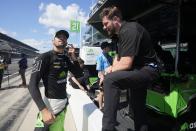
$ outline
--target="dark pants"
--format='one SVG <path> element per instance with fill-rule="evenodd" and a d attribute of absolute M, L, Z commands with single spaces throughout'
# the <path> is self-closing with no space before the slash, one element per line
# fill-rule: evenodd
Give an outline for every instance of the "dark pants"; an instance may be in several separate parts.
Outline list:
<path fill-rule="evenodd" d="M 130 103 L 132 104 L 134 116 L 134 121 L 135 131 L 139 131 L 142 126 L 146 124 L 146 120 L 145 107 L 146 100 L 147 88 L 150 84 L 152 80 L 156 78 L 159 74 L 153 68 L 149 67 L 144 68 L 140 70 L 128 71 L 119 71 L 113 72 L 107 75 L 106 76 L 103 84 L 104 92 L 104 112 L 102 122 L 102 129 L 103 131 L 107 130 L 111 131 L 115 130 L 117 111 L 119 104 L 120 94 L 120 90 L 127 89 L 129 88 L 131 91 L 131 99 Z"/>
<path fill-rule="evenodd" d="M 26 85 L 26 79 L 25 75 L 26 69 L 21 69 L 20 68 L 19 73 L 21 76 L 23 86 L 24 85 Z"/>
<path fill-rule="evenodd" d="M 0 69 L 0 87 L 1 89 L 2 78 L 3 80 L 4 70 L 3 69 Z"/>

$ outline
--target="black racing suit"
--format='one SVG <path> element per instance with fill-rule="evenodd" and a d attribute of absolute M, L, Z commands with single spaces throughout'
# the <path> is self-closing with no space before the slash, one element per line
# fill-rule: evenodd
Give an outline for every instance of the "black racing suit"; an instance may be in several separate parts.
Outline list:
<path fill-rule="evenodd" d="M 76 62 L 71 62 L 67 55 L 54 52 L 55 51 L 50 51 L 40 55 L 39 57 L 35 59 L 35 62 L 33 67 L 29 85 L 29 91 L 32 97 L 40 111 L 46 107 L 46 106 L 41 96 L 41 94 L 39 90 L 39 83 L 42 78 L 45 89 L 45 95 L 47 98 L 54 99 L 63 99 L 67 98 L 66 87 L 67 77 L 68 71 L 69 71 L 74 74 L 76 73 L 79 66 L 80 65 Z"/>

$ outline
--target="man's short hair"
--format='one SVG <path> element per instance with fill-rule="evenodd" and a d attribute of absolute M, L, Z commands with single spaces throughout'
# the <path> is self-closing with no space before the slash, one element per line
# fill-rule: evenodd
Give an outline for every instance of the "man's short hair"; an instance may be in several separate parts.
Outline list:
<path fill-rule="evenodd" d="M 62 35 L 66 37 L 68 40 L 69 36 L 69 33 L 65 30 L 60 30 L 55 33 L 55 37 L 59 38 L 57 37 L 61 35 Z"/>
<path fill-rule="evenodd" d="M 115 16 L 120 17 L 118 18 L 122 19 L 122 14 L 120 10 L 115 6 L 111 6 L 111 7 L 104 8 L 100 14 L 100 18 L 103 19 L 104 16 L 105 18 L 105 16 L 109 19 L 111 19 Z"/>
<path fill-rule="evenodd" d="M 106 48 L 106 47 L 110 47 L 110 44 L 107 42 L 102 42 L 101 44 L 101 48 L 102 50 Z"/>

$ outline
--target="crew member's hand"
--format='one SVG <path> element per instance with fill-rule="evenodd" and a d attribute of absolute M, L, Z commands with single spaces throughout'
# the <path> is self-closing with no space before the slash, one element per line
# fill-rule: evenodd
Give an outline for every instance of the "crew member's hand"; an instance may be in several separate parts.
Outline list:
<path fill-rule="evenodd" d="M 47 124 L 50 124 L 54 123 L 55 119 L 55 115 L 50 112 L 47 108 L 45 108 L 41 111 L 43 122 Z"/>
<path fill-rule="evenodd" d="M 99 86 L 102 86 L 104 78 L 104 76 L 102 77 L 100 77 L 99 84 Z"/>

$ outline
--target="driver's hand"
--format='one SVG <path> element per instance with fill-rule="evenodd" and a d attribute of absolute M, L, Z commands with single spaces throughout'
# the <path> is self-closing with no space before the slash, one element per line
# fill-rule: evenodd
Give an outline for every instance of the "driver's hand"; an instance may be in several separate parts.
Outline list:
<path fill-rule="evenodd" d="M 47 124 L 51 124 L 55 122 L 55 115 L 50 112 L 47 108 L 44 108 L 41 112 L 43 120 L 43 122 Z"/>
<path fill-rule="evenodd" d="M 75 54 L 75 49 L 73 45 L 71 43 L 70 46 L 68 49 L 68 53 L 71 54 Z"/>

